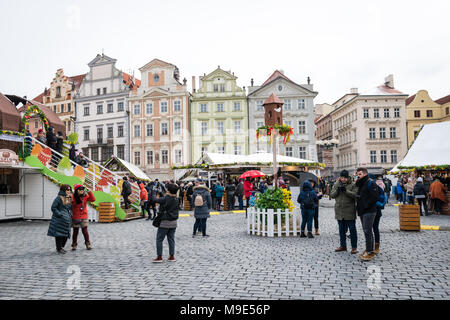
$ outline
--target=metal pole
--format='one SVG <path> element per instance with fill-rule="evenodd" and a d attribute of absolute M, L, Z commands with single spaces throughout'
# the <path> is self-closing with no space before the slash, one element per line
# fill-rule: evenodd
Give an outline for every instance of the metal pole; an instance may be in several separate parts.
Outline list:
<path fill-rule="evenodd" d="M 274 184 L 274 188 L 277 188 L 278 186 L 277 171 L 277 140 L 276 129 L 272 130 L 273 138 L 272 146 L 273 158 L 273 168 Z"/>

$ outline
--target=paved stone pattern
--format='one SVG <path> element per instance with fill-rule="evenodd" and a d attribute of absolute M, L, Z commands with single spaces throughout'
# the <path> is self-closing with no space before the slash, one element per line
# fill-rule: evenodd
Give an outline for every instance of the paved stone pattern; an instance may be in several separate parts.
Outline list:
<path fill-rule="evenodd" d="M 91 223 L 89 229 L 94 250 L 86 251 L 80 232 L 78 251 L 70 251 L 70 239 L 66 247 L 68 254 L 59 256 L 54 249 L 54 239 L 46 236 L 49 222 L 37 221 L 8 222 L 0 224 L 0 299 L 193 299 L 420 299 L 448 300 L 450 293 L 450 232 L 442 231 L 402 232 L 398 230 L 398 208 L 389 204 L 384 212 L 381 222 L 381 254 L 368 263 L 347 252 L 335 253 L 334 249 L 340 244 L 331 200 L 322 200 L 320 212 L 320 235 L 313 239 L 295 237 L 267 238 L 247 235 L 245 214 L 224 214 L 211 217 L 208 221 L 207 232 L 210 238 L 191 237 L 194 218 L 190 217 L 180 218 L 176 236 L 176 263 L 151 264 L 151 259 L 155 257 L 155 242 L 156 230 L 149 221 L 141 220 L 110 224 Z M 450 216 L 423 217 L 422 225 L 449 225 Z M 79 288 L 73 286 L 72 265 L 80 270 Z M 358 220 L 358 244 L 361 252 L 364 245 L 364 237 Z M 168 257 L 168 246 L 164 242 L 164 259 Z M 373 270 L 380 270 L 379 277 L 372 274 Z"/>

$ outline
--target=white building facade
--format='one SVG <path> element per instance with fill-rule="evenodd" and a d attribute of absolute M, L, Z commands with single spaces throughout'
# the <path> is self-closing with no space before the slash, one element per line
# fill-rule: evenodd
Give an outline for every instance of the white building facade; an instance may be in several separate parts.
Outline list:
<path fill-rule="evenodd" d="M 283 123 L 293 128 L 293 134 L 287 144 L 278 143 L 278 153 L 284 155 L 315 161 L 317 161 L 317 155 L 315 143 L 314 104 L 313 99 L 317 96 L 318 92 L 313 91 L 313 84 L 307 84 L 300 85 L 287 78 L 282 71 L 277 70 L 260 86 L 253 86 L 253 83 L 248 89 L 249 125 L 249 139 L 250 153 L 255 153 L 259 151 L 272 152 L 271 148 L 266 137 L 260 137 L 257 141 L 256 136 L 256 129 L 264 125 L 264 112 L 263 102 L 273 93 L 284 102 L 283 109 Z"/>
<path fill-rule="evenodd" d="M 130 136 L 128 108 L 128 97 L 131 91 L 136 90 L 140 83 L 138 80 L 134 81 L 131 76 L 117 69 L 115 65 L 117 60 L 113 59 L 102 54 L 98 56 L 87 65 L 91 68 L 83 80 L 78 93 L 75 99 L 75 112 L 76 122 L 75 129 L 79 136 L 79 143 L 78 148 L 82 150 L 85 155 L 95 161 L 100 162 L 105 162 L 113 155 L 130 162 Z"/>

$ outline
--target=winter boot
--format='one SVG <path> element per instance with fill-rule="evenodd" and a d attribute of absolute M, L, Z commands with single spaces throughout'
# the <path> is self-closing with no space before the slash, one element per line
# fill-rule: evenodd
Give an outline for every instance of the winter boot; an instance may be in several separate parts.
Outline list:
<path fill-rule="evenodd" d="M 379 254 L 380 252 L 379 247 L 380 249 L 380 244 L 379 243 L 375 243 L 375 247 L 374 252 L 375 254 Z"/>
<path fill-rule="evenodd" d="M 308 232 L 307 235 L 308 238 L 314 238 L 313 234 L 310 232 Z"/>
<path fill-rule="evenodd" d="M 336 250 L 335 248 L 335 252 L 340 252 L 347 251 L 347 248 L 345 247 L 340 246 L 340 248 L 339 246 Z"/>
<path fill-rule="evenodd" d="M 300 238 L 305 238 L 306 236 L 304 232 L 301 232 L 300 234 Z"/>
<path fill-rule="evenodd" d="M 320 235 L 319 230 L 320 229 L 315 229 L 315 235 Z"/>
<path fill-rule="evenodd" d="M 85 243 L 87 250 L 91 250 L 92 248 L 90 242 L 91 241 L 86 241 Z"/>
<path fill-rule="evenodd" d="M 75 251 L 77 248 L 77 243 L 72 243 L 72 251 Z"/>

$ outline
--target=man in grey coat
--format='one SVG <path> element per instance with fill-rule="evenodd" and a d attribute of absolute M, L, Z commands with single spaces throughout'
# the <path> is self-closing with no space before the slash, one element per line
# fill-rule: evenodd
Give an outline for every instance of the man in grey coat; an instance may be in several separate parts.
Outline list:
<path fill-rule="evenodd" d="M 206 221 L 210 216 L 209 212 L 212 207 L 212 200 L 211 195 L 208 188 L 205 184 L 200 178 L 195 181 L 199 184 L 193 188 L 193 193 L 191 203 L 191 205 L 194 209 L 194 216 L 196 219 L 193 230 L 193 238 L 199 229 L 202 233 L 203 237 L 210 237 L 206 233 Z"/>
<path fill-rule="evenodd" d="M 338 222 L 340 239 L 340 246 L 334 251 L 337 252 L 347 251 L 347 246 L 346 235 L 347 229 L 350 229 L 350 234 L 352 249 L 351 254 L 355 254 L 358 253 L 357 247 L 356 214 L 356 207 L 355 200 L 358 189 L 351 179 L 347 170 L 343 170 L 340 174 L 339 178 L 334 185 L 330 193 L 331 198 L 335 199 L 335 217 Z"/>

